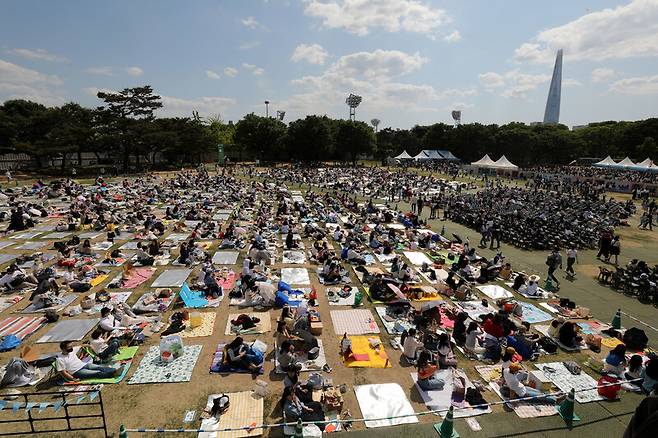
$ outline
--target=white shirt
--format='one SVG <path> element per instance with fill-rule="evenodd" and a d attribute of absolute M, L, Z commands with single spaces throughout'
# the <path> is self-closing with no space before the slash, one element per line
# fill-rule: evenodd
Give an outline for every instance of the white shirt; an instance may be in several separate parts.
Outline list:
<path fill-rule="evenodd" d="M 508 368 L 503 370 L 503 376 L 506 384 L 510 389 L 513 392 L 519 397 L 524 397 L 526 394 L 526 388 L 518 379 L 517 375 L 510 372 Z"/>
<path fill-rule="evenodd" d="M 577 250 L 575 249 L 568 249 L 566 252 L 567 258 L 576 258 L 577 256 Z"/>
<path fill-rule="evenodd" d="M 406 336 L 403 346 L 403 352 L 406 357 L 411 358 L 415 358 L 416 352 L 419 348 L 423 346 L 423 344 L 417 340 L 412 336 Z"/>
<path fill-rule="evenodd" d="M 85 363 L 80 360 L 74 352 L 65 355 L 61 353 L 56 356 L 55 365 L 57 372 L 66 371 L 72 374 L 78 371 L 84 367 Z"/>
<path fill-rule="evenodd" d="M 110 332 L 114 330 L 115 328 L 119 328 L 120 326 L 119 321 L 118 323 L 113 315 L 108 315 L 100 320 L 99 325 L 100 328 L 105 331 Z"/>
<path fill-rule="evenodd" d="M 90 344 L 91 347 L 93 351 L 97 354 L 99 354 L 107 348 L 108 346 L 107 342 L 101 337 L 97 338 L 99 339 L 91 339 Z"/>

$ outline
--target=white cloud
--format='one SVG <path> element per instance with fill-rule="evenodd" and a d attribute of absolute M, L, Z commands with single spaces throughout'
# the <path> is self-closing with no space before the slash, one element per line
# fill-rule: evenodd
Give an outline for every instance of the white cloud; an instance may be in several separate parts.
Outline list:
<path fill-rule="evenodd" d="M 322 26 L 326 28 L 345 28 L 348 32 L 360 35 L 366 35 L 373 29 L 380 28 L 388 32 L 397 32 L 401 30 L 412 32 L 428 34 L 434 33 L 437 29 L 450 21 L 446 12 L 442 9 L 434 8 L 430 5 L 414 0 L 308 0 L 304 10 L 306 15 L 322 19 Z"/>
<path fill-rule="evenodd" d="M 257 76 L 261 76 L 265 73 L 265 69 L 255 66 L 257 65 L 246 63 L 242 63 L 242 67 L 247 70 L 251 71 L 253 75 Z"/>
<path fill-rule="evenodd" d="M 301 117 L 305 114 L 344 114 L 344 99 L 351 92 L 364 96 L 364 100 L 361 107 L 374 108 L 378 111 L 385 109 L 402 108 L 415 111 L 422 109 L 422 104 L 427 103 L 429 109 L 437 100 L 457 96 L 471 96 L 477 93 L 475 89 L 455 89 L 437 90 L 432 85 L 400 82 L 399 77 L 417 71 L 428 61 L 418 54 L 410 54 L 399 51 L 376 50 L 372 52 L 359 52 L 343 56 L 327 67 L 321 75 L 305 76 L 292 81 L 292 85 L 298 88 L 298 92 L 279 104 L 281 108 L 285 108 Z"/>
<path fill-rule="evenodd" d="M 211 70 L 206 70 L 206 76 L 210 79 L 211 79 L 215 80 L 220 79 L 220 75 L 217 73 Z"/>
<path fill-rule="evenodd" d="M 581 86 L 582 84 L 581 82 L 575 79 L 571 78 L 564 78 L 561 83 L 562 83 L 562 86 L 567 87 Z"/>
<path fill-rule="evenodd" d="M 600 61 L 608 59 L 616 59 L 658 56 L 658 0 L 635 0 L 625 5 L 589 13 L 569 23 L 542 31 L 530 42 L 522 44 L 515 52 L 516 61 L 552 62 L 556 51 L 562 48 L 569 59 Z"/>
<path fill-rule="evenodd" d="M 224 74 L 229 77 L 234 77 L 238 74 L 238 70 L 236 68 L 232 67 L 227 67 L 225 68 L 224 69 Z"/>
<path fill-rule="evenodd" d="M 254 69 L 253 68 L 252 74 L 256 76 L 260 76 L 264 74 L 265 72 L 266 71 L 262 68 L 258 67 Z"/>
<path fill-rule="evenodd" d="M 63 83 L 61 79 L 54 75 L 49 75 L 8 62 L 0 59 L 0 101 L 11 99 L 25 99 L 32 100 L 47 105 L 58 105 L 64 103 L 65 99 L 57 87 Z"/>
<path fill-rule="evenodd" d="M 114 73 L 112 67 L 106 66 L 100 66 L 96 67 L 92 67 L 85 69 L 85 72 L 91 74 L 97 75 L 112 76 Z"/>
<path fill-rule="evenodd" d="M 650 76 L 626 78 L 616 81 L 609 86 L 611 90 L 619 93 L 633 95 L 641 95 L 658 93 L 658 75 Z"/>
<path fill-rule="evenodd" d="M 38 49 L 16 48 L 17 49 L 10 50 L 9 53 L 28 59 L 35 60 L 40 60 L 54 62 L 64 62 L 68 61 L 67 58 L 57 55 L 51 53 L 44 49 Z"/>
<path fill-rule="evenodd" d="M 31 69 L 25 68 L 15 64 L 0 59 L 0 81 L 8 83 L 21 84 L 27 84 L 42 83 L 56 85 L 62 85 L 62 80 L 55 75 L 47 75 Z"/>
<path fill-rule="evenodd" d="M 141 76 L 144 72 L 140 67 L 134 66 L 130 66 L 132 67 L 127 67 L 125 70 L 129 75 L 137 77 L 137 76 Z"/>
<path fill-rule="evenodd" d="M 252 70 L 257 67 L 253 64 L 246 63 L 242 63 L 242 67 L 248 70 Z"/>
<path fill-rule="evenodd" d="M 326 60 L 329 55 L 327 51 L 319 44 L 313 44 L 309 45 L 305 44 L 300 44 L 295 48 L 291 57 L 291 60 L 295 62 L 305 61 L 311 64 L 320 65 L 324 65 Z"/>
<path fill-rule="evenodd" d="M 443 38 L 445 41 L 450 42 L 457 42 L 461 40 L 463 38 L 458 30 L 456 30 L 451 33 Z"/>
<path fill-rule="evenodd" d="M 255 29 L 259 24 L 257 20 L 253 17 L 251 16 L 241 20 L 241 21 L 244 26 L 251 29 Z"/>
<path fill-rule="evenodd" d="M 614 78 L 617 74 L 614 69 L 608 68 L 595 68 L 591 73 L 592 81 L 597 83 L 601 82 L 605 82 L 610 80 Z"/>
<path fill-rule="evenodd" d="M 499 90 L 499 94 L 504 97 L 521 98 L 526 97 L 529 92 L 537 89 L 539 85 L 550 82 L 551 75 L 545 74 L 530 74 L 522 73 L 517 69 L 501 74 L 494 72 L 487 72 L 479 75 L 479 80 L 483 87 L 489 91 L 494 91 Z M 572 81 L 569 85 L 575 85 Z"/>

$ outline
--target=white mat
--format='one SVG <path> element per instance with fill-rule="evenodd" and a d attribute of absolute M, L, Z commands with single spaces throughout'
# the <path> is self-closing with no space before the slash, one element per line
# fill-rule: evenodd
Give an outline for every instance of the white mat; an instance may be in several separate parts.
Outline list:
<path fill-rule="evenodd" d="M 163 272 L 156 279 L 151 286 L 154 287 L 181 287 L 191 273 L 193 269 L 171 269 Z"/>
<path fill-rule="evenodd" d="M 217 251 L 213 256 L 212 263 L 216 264 L 225 265 L 233 265 L 237 263 L 238 255 L 239 257 L 239 252 L 235 251 Z"/>
<path fill-rule="evenodd" d="M 303 268 L 282 268 L 281 273 L 281 280 L 290 285 L 310 285 L 310 279 L 309 274 L 307 269 Z"/>
<path fill-rule="evenodd" d="M 596 389 L 578 392 L 583 389 L 597 386 L 597 381 L 590 377 L 583 369 L 579 375 L 574 375 L 564 366 L 562 362 L 553 362 L 551 363 L 534 364 L 537 368 L 544 371 L 544 375 L 563 392 L 569 392 L 572 388 L 576 390 L 575 397 L 579 403 L 586 403 L 596 401 L 604 400 L 604 397 L 600 396 Z M 548 371 L 545 367 L 549 367 L 556 371 Z"/>
<path fill-rule="evenodd" d="M 421 266 L 425 263 L 429 265 L 433 265 L 433 261 L 424 253 L 416 251 L 404 251 L 403 253 L 412 264 L 416 266 Z"/>
<path fill-rule="evenodd" d="M 494 300 L 505 298 L 513 298 L 513 293 L 500 286 L 496 285 L 483 285 L 475 287 L 485 295 L 491 299 Z"/>
<path fill-rule="evenodd" d="M 283 264 L 303 264 L 307 261 L 303 251 L 299 251 L 285 250 L 283 252 L 283 256 L 282 260 Z"/>
<path fill-rule="evenodd" d="M 418 418 L 413 414 L 415 413 L 403 389 L 397 383 L 388 383 L 384 384 L 376 384 L 355 386 L 354 389 L 363 418 L 366 419 L 365 424 L 367 428 L 384 427 L 403 424 L 418 423 Z M 388 418 L 407 414 L 408 416 L 396 418 Z"/>
<path fill-rule="evenodd" d="M 452 402 L 453 384 L 453 369 L 445 369 L 436 371 L 435 376 L 443 380 L 445 384 L 442 390 L 425 391 L 418 386 L 417 381 L 417 373 L 411 373 L 412 380 L 414 381 L 416 390 L 418 391 L 429 410 L 442 410 L 439 415 L 445 417 L 450 406 L 454 404 Z M 460 403 L 454 403 L 455 408 L 460 408 L 454 410 L 454 418 L 464 418 L 491 413 L 491 408 L 488 406 L 483 409 L 471 408 L 468 402 L 464 401 Z M 466 388 L 474 388 L 474 386 L 465 374 L 461 372 L 461 376 L 465 378 Z"/>

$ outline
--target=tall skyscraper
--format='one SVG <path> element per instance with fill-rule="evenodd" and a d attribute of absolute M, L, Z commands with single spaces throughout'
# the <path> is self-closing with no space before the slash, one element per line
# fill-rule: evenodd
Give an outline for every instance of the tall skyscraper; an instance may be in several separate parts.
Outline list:
<path fill-rule="evenodd" d="M 555 124 L 559 123 L 560 106 L 561 96 L 562 65 L 563 50 L 559 48 L 557 54 L 547 100 L 543 122 L 546 124 Z"/>

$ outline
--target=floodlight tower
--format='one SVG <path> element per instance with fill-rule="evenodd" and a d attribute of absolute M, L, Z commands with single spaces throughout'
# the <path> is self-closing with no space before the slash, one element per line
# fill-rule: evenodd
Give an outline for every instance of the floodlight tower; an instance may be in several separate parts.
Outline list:
<path fill-rule="evenodd" d="M 355 121 L 355 111 L 358 106 L 362 101 L 362 97 L 351 93 L 348 96 L 345 101 L 349 108 L 349 116 L 351 121 Z"/>
<path fill-rule="evenodd" d="M 380 120 L 376 118 L 372 118 L 374 119 L 371 119 L 371 123 L 375 129 L 375 133 L 377 133 L 378 127 L 379 123 L 380 125 Z"/>
<path fill-rule="evenodd" d="M 458 127 L 461 123 L 461 110 L 453 110 L 451 114 L 454 121 L 454 127 Z"/>
<path fill-rule="evenodd" d="M 278 120 L 283 121 L 286 112 L 282 110 L 277 110 L 276 112 L 277 118 Z"/>
<path fill-rule="evenodd" d="M 266 109 L 266 117 L 269 117 L 269 105 L 270 101 L 269 100 L 265 100 L 264 102 Z"/>

